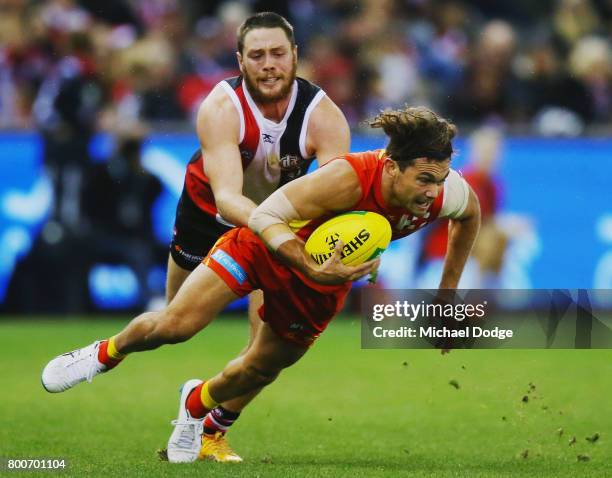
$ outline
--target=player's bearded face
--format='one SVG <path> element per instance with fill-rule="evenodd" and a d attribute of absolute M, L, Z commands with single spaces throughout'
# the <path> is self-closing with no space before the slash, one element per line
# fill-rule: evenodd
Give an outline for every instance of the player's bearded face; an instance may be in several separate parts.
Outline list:
<path fill-rule="evenodd" d="M 251 95 L 256 102 L 264 104 L 279 101 L 285 98 L 290 94 L 291 88 L 296 76 L 297 64 L 297 54 L 296 49 L 292 47 L 283 30 L 279 28 L 251 30 L 246 36 L 243 56 L 239 55 L 240 68 L 245 82 Z"/>
<path fill-rule="evenodd" d="M 423 158 L 418 158 L 402 172 L 398 168 L 394 175 L 391 187 L 392 198 L 393 202 L 407 209 L 416 216 L 421 217 L 427 213 L 434 201 L 443 191 L 445 179 L 448 175 L 450 168 L 450 160 L 442 161 L 434 161 Z"/>

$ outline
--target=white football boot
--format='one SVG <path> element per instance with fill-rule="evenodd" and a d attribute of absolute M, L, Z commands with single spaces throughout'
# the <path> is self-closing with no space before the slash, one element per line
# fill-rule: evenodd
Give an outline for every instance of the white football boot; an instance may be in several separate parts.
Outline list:
<path fill-rule="evenodd" d="M 171 422 L 175 427 L 168 442 L 167 451 L 168 461 L 174 463 L 185 463 L 197 461 L 201 446 L 201 438 L 203 431 L 203 419 L 192 418 L 186 407 L 186 401 L 189 394 L 193 389 L 203 382 L 197 379 L 193 379 L 186 382 L 180 390 L 180 398 L 178 418 Z"/>
<path fill-rule="evenodd" d="M 91 382 L 95 376 L 102 372 L 106 371 L 107 367 L 98 361 L 98 352 L 100 341 L 97 341 L 89 346 L 60 355 L 49 362 L 45 367 L 42 373 L 41 380 L 43 386 L 49 393 L 57 393 L 65 391 L 84 381 Z"/>

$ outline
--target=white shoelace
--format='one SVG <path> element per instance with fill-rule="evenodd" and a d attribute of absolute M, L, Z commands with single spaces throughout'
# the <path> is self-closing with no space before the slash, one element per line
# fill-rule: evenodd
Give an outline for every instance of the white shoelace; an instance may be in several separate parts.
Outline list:
<path fill-rule="evenodd" d="M 99 370 L 99 363 L 97 359 L 97 347 L 94 345 L 94 350 L 90 353 L 82 349 L 72 352 L 76 355 L 71 363 L 67 367 L 69 376 L 71 377 L 70 381 L 75 381 L 82 380 L 82 367 L 85 366 L 86 370 L 85 379 L 90 383 L 92 382 L 93 378 Z M 82 362 L 84 361 L 88 361 L 84 364 Z"/>
<path fill-rule="evenodd" d="M 90 383 L 92 382 L 93 378 L 96 373 L 98 368 L 98 364 L 97 355 L 98 346 L 94 345 L 94 350 L 90 357 L 90 361 L 86 377 L 87 382 Z"/>
<path fill-rule="evenodd" d="M 177 441 L 178 448 L 192 448 L 193 443 L 195 438 L 201 435 L 203 431 L 203 420 L 193 421 L 186 421 L 172 420 L 171 423 L 174 426 L 182 425 L 183 427 Z"/>

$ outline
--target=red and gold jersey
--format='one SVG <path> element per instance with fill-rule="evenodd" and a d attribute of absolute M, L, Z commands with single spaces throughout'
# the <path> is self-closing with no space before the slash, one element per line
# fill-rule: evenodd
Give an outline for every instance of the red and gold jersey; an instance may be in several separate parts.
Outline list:
<path fill-rule="evenodd" d="M 302 345 L 309 345 L 319 336 L 342 307 L 352 282 L 336 285 L 322 285 L 311 280 L 298 271 L 282 263 L 265 245 L 253 231 L 245 227 L 231 229 L 220 238 L 204 261 L 206 265 L 215 271 L 238 296 L 244 296 L 256 289 L 264 290 L 265 304 L 260 311 L 260 315 L 281 338 Z M 404 208 L 393 208 L 385 204 L 381 189 L 384 159 L 384 151 L 380 150 L 343 156 L 351 165 L 358 176 L 362 191 L 361 198 L 350 210 L 362 210 L 376 212 L 386 217 L 392 225 L 393 239 L 398 239 L 419 230 L 440 216 L 459 217 L 466 208 L 469 190 L 463 179 L 451 169 L 443 190 L 423 217 L 416 217 Z M 326 216 L 309 221 L 295 222 L 290 224 L 297 235 L 305 241 L 315 228 L 331 216 Z"/>
<path fill-rule="evenodd" d="M 401 207 L 393 207 L 386 205 L 381 190 L 383 167 L 385 159 L 384 150 L 371 151 L 346 155 L 337 159 L 344 159 L 349 162 L 357 174 L 361 186 L 362 194 L 360 199 L 350 210 L 355 211 L 359 210 L 375 212 L 386 217 L 392 227 L 392 240 L 399 239 L 419 230 L 431 223 L 440 216 L 449 217 L 456 217 L 466 209 L 469 191 L 465 182 L 457 172 L 451 170 L 442 191 L 434 201 L 424 216 L 420 217 L 416 216 L 406 209 Z M 292 222 L 291 226 L 297 236 L 305 240 L 309 237 L 316 227 L 340 212 L 309 221 Z"/>

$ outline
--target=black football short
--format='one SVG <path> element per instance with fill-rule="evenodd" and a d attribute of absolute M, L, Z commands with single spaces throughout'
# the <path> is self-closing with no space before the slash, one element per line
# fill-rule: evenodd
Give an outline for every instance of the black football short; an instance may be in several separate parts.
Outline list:
<path fill-rule="evenodd" d="M 220 236 L 232 228 L 218 222 L 211 215 L 207 214 L 197 207 L 184 188 L 177 206 L 173 236 L 170 246 L 170 252 L 173 259 L 181 268 L 191 271 L 195 269 L 204 258 Z"/>

